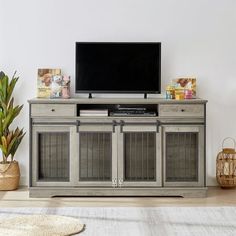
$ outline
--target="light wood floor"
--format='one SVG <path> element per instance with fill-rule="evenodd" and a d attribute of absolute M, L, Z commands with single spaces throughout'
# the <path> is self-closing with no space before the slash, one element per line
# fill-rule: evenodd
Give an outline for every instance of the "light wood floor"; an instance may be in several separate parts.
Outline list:
<path fill-rule="evenodd" d="M 29 198 L 27 188 L 21 188 L 16 191 L 0 191 L 0 207 L 74 207 L 78 206 L 87 207 L 129 207 L 135 206 L 136 207 L 143 207 L 166 206 L 231 206 L 236 206 L 236 189 L 222 189 L 218 187 L 209 187 L 208 192 L 208 198 L 192 198 L 170 197 L 68 197 L 58 198 L 60 197 L 52 198 Z"/>

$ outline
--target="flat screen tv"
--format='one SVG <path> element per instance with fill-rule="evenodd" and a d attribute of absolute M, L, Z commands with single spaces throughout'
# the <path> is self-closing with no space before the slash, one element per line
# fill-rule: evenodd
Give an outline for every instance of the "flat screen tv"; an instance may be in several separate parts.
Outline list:
<path fill-rule="evenodd" d="M 144 42 L 146 43 L 134 42 L 76 42 L 76 93 L 161 93 L 161 42 Z"/>

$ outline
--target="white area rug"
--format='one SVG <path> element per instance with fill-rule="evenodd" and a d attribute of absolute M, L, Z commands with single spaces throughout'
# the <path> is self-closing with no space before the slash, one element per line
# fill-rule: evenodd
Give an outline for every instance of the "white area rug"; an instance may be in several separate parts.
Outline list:
<path fill-rule="evenodd" d="M 82 231 L 85 225 L 79 223 L 79 219 L 70 217 L 55 215 L 30 215 L 20 215 L 8 217 L 0 221 L 0 235 L 11 236 L 53 236 L 57 236 L 74 235 Z"/>
<path fill-rule="evenodd" d="M 78 235 L 81 236 L 160 236 L 170 236 L 174 235 L 181 236 L 204 236 L 208 235 L 213 236 L 229 236 L 236 235 L 236 207 L 153 207 L 138 208 L 130 207 L 103 207 L 77 207 L 73 208 L 69 207 L 65 207 L 61 208 L 0 208 L 0 221 L 16 214 L 26 215 L 29 214 L 47 214 L 67 216 L 71 216 L 80 219 L 80 222 L 86 225 L 85 230 Z"/>

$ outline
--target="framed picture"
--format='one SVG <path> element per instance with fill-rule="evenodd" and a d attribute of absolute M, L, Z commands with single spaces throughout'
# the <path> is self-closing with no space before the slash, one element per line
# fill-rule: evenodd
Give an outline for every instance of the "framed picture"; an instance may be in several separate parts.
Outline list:
<path fill-rule="evenodd" d="M 40 98 L 50 98 L 51 94 L 51 89 L 52 77 L 55 76 L 60 76 L 61 74 L 61 69 L 38 69 L 37 84 L 37 97 Z"/>
<path fill-rule="evenodd" d="M 190 90 L 192 91 L 192 94 L 195 98 L 196 96 L 196 78 L 190 77 L 183 77 L 175 79 L 172 81 L 176 88 L 179 89 L 177 88 L 182 89 L 180 88 Z"/>

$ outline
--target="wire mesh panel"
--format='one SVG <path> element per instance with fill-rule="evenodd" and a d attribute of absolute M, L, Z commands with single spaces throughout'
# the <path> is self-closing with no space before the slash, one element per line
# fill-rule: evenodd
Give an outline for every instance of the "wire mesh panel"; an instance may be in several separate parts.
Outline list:
<path fill-rule="evenodd" d="M 130 132 L 124 133 L 124 181 L 155 181 L 156 177 L 156 133 L 146 132 Z"/>
<path fill-rule="evenodd" d="M 198 133 L 192 132 L 167 132 L 166 135 L 166 182 L 187 182 L 198 181 Z"/>
<path fill-rule="evenodd" d="M 44 181 L 69 181 L 69 154 L 70 156 L 69 147 L 69 132 L 51 132 L 49 133 L 39 133 L 38 136 L 38 179 Z"/>
<path fill-rule="evenodd" d="M 80 149 L 79 147 L 80 152 L 79 167 L 79 181 L 107 181 L 111 180 L 112 174 L 112 137 L 111 133 L 99 132 L 81 132 L 79 137 L 80 143 L 79 142 Z"/>

